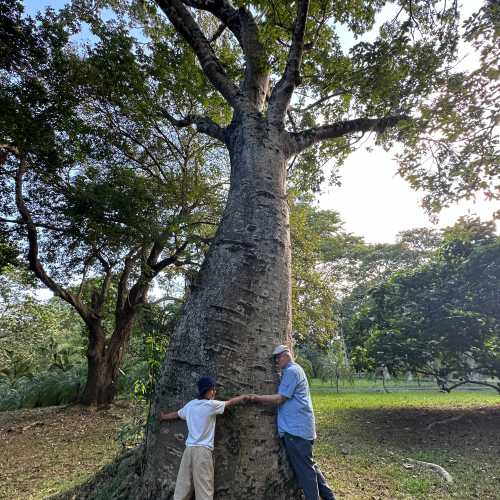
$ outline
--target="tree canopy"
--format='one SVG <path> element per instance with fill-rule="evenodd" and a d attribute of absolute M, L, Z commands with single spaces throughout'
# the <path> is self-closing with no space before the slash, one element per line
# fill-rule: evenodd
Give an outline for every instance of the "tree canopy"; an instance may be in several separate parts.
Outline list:
<path fill-rule="evenodd" d="M 146 301 L 153 280 L 160 275 L 174 278 L 182 268 L 187 272 L 195 272 L 208 242 L 218 222 L 225 193 L 226 163 L 217 143 L 188 129 L 179 131 L 165 119 L 156 103 L 168 98 L 163 90 L 152 86 L 149 81 L 159 69 L 153 56 L 142 51 L 119 22 L 109 24 L 97 18 L 90 19 L 94 36 L 92 43 L 74 47 L 72 37 L 82 29 L 83 19 L 76 17 L 71 9 L 57 14 L 50 10 L 34 19 L 21 16 L 21 4 L 15 3 L 2 10 L 11 40 L 4 47 L 12 52 L 3 58 L 0 100 L 6 112 L 1 119 L 3 162 L 0 178 L 1 192 L 0 223 L 20 252 L 26 249 L 29 266 L 44 285 L 75 308 L 87 326 L 90 338 L 88 356 L 93 356 L 96 342 L 103 345 L 107 335 L 112 358 L 114 345 L 119 360 L 136 312 Z M 105 322 L 105 305 L 113 299 L 114 318 L 111 324 Z"/>
<path fill-rule="evenodd" d="M 368 353 L 378 366 L 383 364 L 395 371 L 412 370 L 436 377 L 442 386 L 448 389 L 450 384 L 460 384 L 469 381 L 484 383 L 476 376 L 481 375 L 488 379 L 499 376 L 500 360 L 499 340 L 500 324 L 500 308 L 498 304 L 498 289 L 500 285 L 500 239 L 495 235 L 493 223 L 481 223 L 476 219 L 464 219 L 445 231 L 439 254 L 428 263 L 418 267 L 397 272 L 387 280 L 370 290 L 370 298 L 355 316 L 354 327 L 364 332 Z"/>

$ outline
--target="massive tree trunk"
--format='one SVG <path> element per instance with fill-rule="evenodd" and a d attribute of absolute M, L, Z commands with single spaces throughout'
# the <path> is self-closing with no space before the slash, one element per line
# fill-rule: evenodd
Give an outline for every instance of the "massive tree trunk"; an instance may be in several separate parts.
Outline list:
<path fill-rule="evenodd" d="M 89 341 L 87 351 L 87 378 L 85 387 L 80 397 L 79 402 L 85 405 L 96 405 L 99 407 L 107 407 L 114 400 L 118 388 L 117 384 L 119 376 L 119 371 L 123 360 L 124 350 L 128 343 L 133 323 L 133 317 L 128 321 L 124 322 L 116 327 L 112 337 L 107 341 L 105 333 L 100 327 L 93 327 L 89 332 Z"/>
<path fill-rule="evenodd" d="M 257 113 L 237 116 L 225 134 L 231 161 L 231 184 L 223 219 L 177 327 L 158 382 L 146 442 L 143 498 L 171 499 L 186 435 L 186 427 L 184 422 L 158 424 L 157 417 L 160 410 L 176 410 L 194 397 L 196 380 L 201 376 L 209 374 L 217 379 L 219 391 L 217 397 L 224 399 L 246 392 L 271 393 L 276 391 L 277 378 L 270 354 L 275 344 L 289 342 L 291 331 L 291 300 L 289 217 L 285 186 L 287 158 L 281 133 Z M 245 406 L 229 410 L 222 417 L 218 417 L 215 449 L 215 499 L 291 499 L 299 497 L 276 433 L 275 410 L 263 407 Z"/>

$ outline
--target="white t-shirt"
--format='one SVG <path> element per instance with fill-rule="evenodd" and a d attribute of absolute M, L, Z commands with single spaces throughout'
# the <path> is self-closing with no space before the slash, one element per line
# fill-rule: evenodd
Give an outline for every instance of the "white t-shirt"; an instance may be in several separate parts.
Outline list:
<path fill-rule="evenodd" d="M 201 399 L 194 399 L 189 402 L 181 409 L 177 413 L 181 419 L 186 420 L 189 433 L 186 442 L 186 447 L 201 446 L 214 450 L 214 440 L 216 417 L 217 414 L 223 414 L 225 407 L 225 401 Z"/>

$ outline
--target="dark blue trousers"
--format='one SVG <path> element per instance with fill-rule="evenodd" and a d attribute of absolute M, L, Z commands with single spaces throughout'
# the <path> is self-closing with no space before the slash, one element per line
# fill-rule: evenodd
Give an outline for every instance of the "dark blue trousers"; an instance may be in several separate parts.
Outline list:
<path fill-rule="evenodd" d="M 299 486 L 303 489 L 305 500 L 335 500 L 335 495 L 327 483 L 326 480 L 317 464 L 313 461 L 312 452 L 313 442 L 302 438 L 285 433 L 282 439 L 288 459 L 297 478 Z"/>

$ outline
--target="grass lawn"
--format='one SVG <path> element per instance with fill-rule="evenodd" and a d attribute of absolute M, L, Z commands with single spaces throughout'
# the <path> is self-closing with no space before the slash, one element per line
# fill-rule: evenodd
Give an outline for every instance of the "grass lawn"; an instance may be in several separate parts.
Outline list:
<path fill-rule="evenodd" d="M 350 381 L 342 379 L 339 382 L 338 392 L 396 392 L 419 391 L 438 391 L 438 387 L 435 381 L 431 380 L 411 380 L 392 378 L 383 383 L 381 379 L 367 378 L 361 378 Z M 323 381 L 319 379 L 311 379 L 311 387 L 315 390 L 336 391 L 336 384 L 335 380 L 329 381 Z M 454 390 L 455 392 L 466 391 L 484 391 L 484 387 L 474 384 L 466 384 Z"/>
<path fill-rule="evenodd" d="M 374 393 L 335 393 L 322 389 L 313 392 L 319 435 L 315 449 L 317 458 L 340 499 L 412 499 L 423 498 L 500 499 L 500 397 L 487 391 L 463 392 L 444 394 L 436 392 Z M 0 499 L 41 499 L 82 482 L 115 457 L 120 447 L 115 437 L 132 413 L 132 409 L 113 407 L 110 411 L 100 412 L 71 406 L 0 412 Z M 404 466 L 406 457 L 440 464 L 452 474 L 455 483 L 448 485 L 434 472 Z M 457 417 L 447 424 L 434 424 L 440 421 Z"/>
<path fill-rule="evenodd" d="M 318 426 L 318 440 L 315 449 L 316 457 L 340 499 L 446 499 L 450 498 L 473 499 L 500 499 L 500 397 L 493 392 L 458 392 L 447 394 L 437 392 L 375 393 L 339 393 L 315 391 L 314 402 Z M 443 467 L 452 475 L 454 482 L 448 485 L 437 473 L 406 463 L 407 458 L 435 463 Z M 450 419 L 447 423 L 437 423 Z"/>

